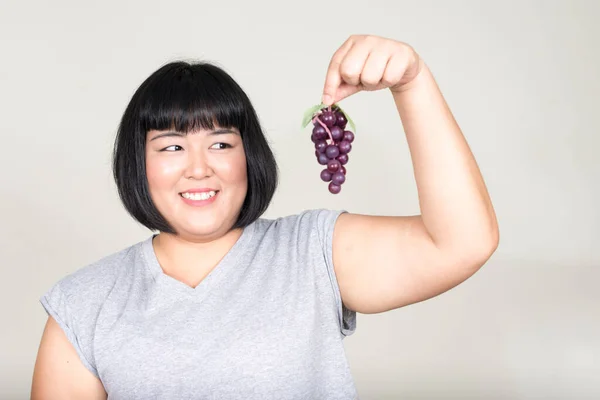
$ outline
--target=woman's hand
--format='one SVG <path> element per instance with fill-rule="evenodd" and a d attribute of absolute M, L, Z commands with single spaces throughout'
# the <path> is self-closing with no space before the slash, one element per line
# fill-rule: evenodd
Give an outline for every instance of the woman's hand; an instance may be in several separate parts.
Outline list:
<path fill-rule="evenodd" d="M 400 91 L 420 73 L 423 63 L 421 59 L 411 46 L 399 41 L 371 35 L 351 35 L 333 55 L 327 72 L 322 101 L 327 106 L 338 102 L 347 97 L 360 91 L 374 91 L 388 88 L 393 92 Z"/>

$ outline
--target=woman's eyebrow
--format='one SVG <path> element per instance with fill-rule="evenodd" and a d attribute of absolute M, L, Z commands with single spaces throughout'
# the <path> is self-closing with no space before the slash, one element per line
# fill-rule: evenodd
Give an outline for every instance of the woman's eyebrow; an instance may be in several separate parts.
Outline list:
<path fill-rule="evenodd" d="M 240 135 L 239 134 L 239 132 L 233 129 L 225 128 L 221 128 L 223 129 L 212 130 L 214 131 L 209 132 L 209 135 L 230 134 Z"/>
<path fill-rule="evenodd" d="M 183 132 L 169 131 L 165 132 L 155 135 L 150 141 L 165 137 L 182 137 L 186 135 Z M 210 131 L 208 135 L 231 134 L 240 135 L 237 131 L 232 129 L 222 128 L 223 129 L 218 129 Z"/>
<path fill-rule="evenodd" d="M 167 137 L 183 137 L 184 135 L 183 133 L 179 132 L 171 131 L 167 131 L 169 132 L 164 132 L 156 135 L 149 141 L 152 141 L 160 138 Z"/>

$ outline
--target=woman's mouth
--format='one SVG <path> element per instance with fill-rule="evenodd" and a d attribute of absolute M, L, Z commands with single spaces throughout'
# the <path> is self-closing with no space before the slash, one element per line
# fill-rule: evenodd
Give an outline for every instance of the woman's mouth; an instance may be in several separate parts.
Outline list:
<path fill-rule="evenodd" d="M 217 196 L 217 194 L 220 192 L 216 190 L 209 190 L 211 191 L 193 192 L 184 192 L 180 193 L 180 197 L 182 198 L 185 203 L 194 206 L 200 206 L 209 204 L 213 202 Z"/>

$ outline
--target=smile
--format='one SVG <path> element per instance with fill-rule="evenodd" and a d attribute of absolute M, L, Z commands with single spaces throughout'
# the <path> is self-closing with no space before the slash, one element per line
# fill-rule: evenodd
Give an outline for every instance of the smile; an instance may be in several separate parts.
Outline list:
<path fill-rule="evenodd" d="M 184 198 L 185 199 L 197 201 L 201 201 L 210 199 L 216 195 L 218 191 L 207 191 L 209 192 L 188 193 L 189 192 L 180 193 L 180 196 Z"/>

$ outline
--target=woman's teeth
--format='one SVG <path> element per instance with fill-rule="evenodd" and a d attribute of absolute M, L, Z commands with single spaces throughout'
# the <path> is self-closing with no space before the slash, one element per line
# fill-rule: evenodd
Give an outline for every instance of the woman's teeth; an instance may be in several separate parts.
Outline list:
<path fill-rule="evenodd" d="M 181 194 L 181 196 L 187 199 L 194 200 L 206 200 L 212 197 L 216 194 L 216 191 L 208 191 L 210 192 L 193 193 L 189 193 L 185 192 Z"/>

